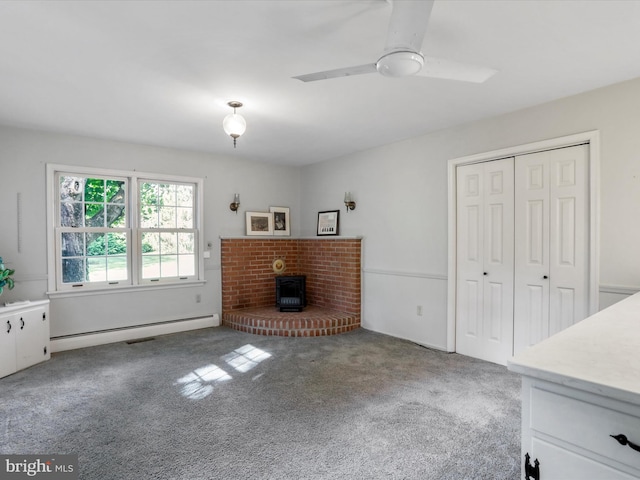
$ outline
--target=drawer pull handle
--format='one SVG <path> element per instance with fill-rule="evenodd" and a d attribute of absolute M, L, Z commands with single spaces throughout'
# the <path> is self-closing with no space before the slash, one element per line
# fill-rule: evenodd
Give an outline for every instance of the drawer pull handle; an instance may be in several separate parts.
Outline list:
<path fill-rule="evenodd" d="M 619 435 L 610 435 L 610 438 L 611 437 L 618 441 L 623 446 L 627 445 L 634 450 L 640 452 L 640 446 L 633 443 L 629 441 L 628 440 L 626 436 L 622 434 L 617 434 Z"/>
<path fill-rule="evenodd" d="M 12 325 L 8 319 L 7 322 L 7 333 L 11 333 L 10 332 L 12 328 Z"/>
<path fill-rule="evenodd" d="M 540 480 L 540 464 L 537 458 L 532 466 L 530 462 L 531 458 L 527 451 L 525 455 L 525 462 L 524 466 L 525 474 L 525 480 Z"/>

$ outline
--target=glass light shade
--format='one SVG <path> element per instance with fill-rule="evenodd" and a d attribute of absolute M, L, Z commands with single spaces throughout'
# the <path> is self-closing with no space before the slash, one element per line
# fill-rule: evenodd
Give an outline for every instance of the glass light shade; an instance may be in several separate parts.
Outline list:
<path fill-rule="evenodd" d="M 350 192 L 345 192 L 344 201 L 346 203 L 351 202 L 351 196 Z"/>
<path fill-rule="evenodd" d="M 240 196 L 237 192 L 234 196 L 234 203 L 235 203 L 239 204 L 240 202 Z"/>
<path fill-rule="evenodd" d="M 240 136 L 245 132 L 246 128 L 246 121 L 240 114 L 233 113 L 226 116 L 223 121 L 223 128 L 226 134 L 236 138 Z"/>

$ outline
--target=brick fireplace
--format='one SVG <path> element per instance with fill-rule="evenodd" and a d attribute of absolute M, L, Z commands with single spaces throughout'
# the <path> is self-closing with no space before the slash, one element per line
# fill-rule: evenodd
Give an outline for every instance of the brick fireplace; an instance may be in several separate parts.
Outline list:
<path fill-rule="evenodd" d="M 221 244 L 222 288 L 222 315 L 223 325 L 254 334 L 289 336 L 316 336 L 342 333 L 359 327 L 361 318 L 361 239 L 341 237 L 297 239 L 287 238 L 244 237 L 240 238 L 222 238 Z M 275 275 L 272 264 L 278 257 L 286 262 L 286 270 L 283 275 L 301 275 L 306 277 L 306 298 L 307 306 L 302 312 L 279 312 L 275 305 Z"/>

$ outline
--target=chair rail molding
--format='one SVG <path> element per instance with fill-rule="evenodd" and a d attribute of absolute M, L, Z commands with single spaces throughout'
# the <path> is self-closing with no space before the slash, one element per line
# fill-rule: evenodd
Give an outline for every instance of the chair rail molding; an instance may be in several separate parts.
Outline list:
<path fill-rule="evenodd" d="M 599 287 L 599 293 L 608 293 L 624 295 L 632 295 L 636 293 L 640 292 L 640 286 L 631 286 L 609 285 L 605 285 L 601 284 Z"/>
<path fill-rule="evenodd" d="M 427 272 L 414 272 L 393 270 L 377 268 L 370 268 L 368 267 L 361 270 L 366 274 L 387 275 L 392 276 L 409 277 L 420 278 L 445 281 L 447 280 L 447 274 L 442 274 Z"/>

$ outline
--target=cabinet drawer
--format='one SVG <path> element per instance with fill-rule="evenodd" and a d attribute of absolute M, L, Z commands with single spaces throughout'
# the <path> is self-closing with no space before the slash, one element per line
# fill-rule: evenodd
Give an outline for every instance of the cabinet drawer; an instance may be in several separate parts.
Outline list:
<path fill-rule="evenodd" d="M 640 418 L 620 410 L 615 410 L 567 396 L 532 387 L 531 392 L 531 408 L 530 427 L 533 433 L 538 432 L 563 441 L 566 448 L 576 447 L 574 451 L 586 454 L 585 450 L 596 454 L 598 459 L 604 457 L 618 463 L 633 468 L 640 474 L 640 453 L 619 443 L 609 435 L 624 434 L 632 442 L 640 446 Z"/>
<path fill-rule="evenodd" d="M 535 458 L 542 459 L 540 478 L 542 480 L 630 480 L 637 479 L 637 476 L 633 476 L 612 468 L 549 443 L 540 440 L 534 439 L 532 443 L 532 453 Z"/>

